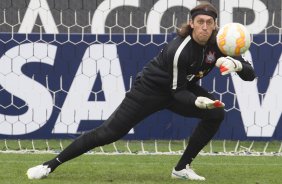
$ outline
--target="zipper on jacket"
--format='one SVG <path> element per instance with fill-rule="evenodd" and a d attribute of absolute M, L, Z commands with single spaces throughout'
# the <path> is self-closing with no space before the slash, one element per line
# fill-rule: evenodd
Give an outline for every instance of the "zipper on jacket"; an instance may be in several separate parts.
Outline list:
<path fill-rule="evenodd" d="M 205 46 L 203 49 L 202 57 L 203 57 L 201 62 L 200 67 L 202 66 L 205 58 L 205 52 L 207 47 Z"/>

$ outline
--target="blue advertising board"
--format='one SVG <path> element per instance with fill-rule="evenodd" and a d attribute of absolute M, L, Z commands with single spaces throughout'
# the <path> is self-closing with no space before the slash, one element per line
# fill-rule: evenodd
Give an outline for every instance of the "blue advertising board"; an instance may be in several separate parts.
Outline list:
<path fill-rule="evenodd" d="M 21 139 L 70 138 L 75 137 L 83 132 L 99 126 L 114 110 L 119 104 L 130 87 L 136 75 L 146 63 L 156 56 L 166 42 L 172 39 L 175 35 L 137 35 L 133 34 L 125 35 L 102 35 L 60 34 L 56 35 L 48 34 L 0 34 L 0 138 Z M 245 57 L 249 59 L 254 67 L 257 75 L 257 80 L 250 82 L 243 81 L 235 74 L 222 77 L 216 67 L 208 76 L 200 81 L 201 85 L 220 99 L 226 104 L 226 116 L 215 138 L 222 139 L 244 140 L 249 139 L 282 139 L 282 124 L 281 120 L 282 100 L 282 71 L 280 66 L 282 48 L 279 35 L 254 35 L 252 45 Z M 182 139 L 190 136 L 197 123 L 197 119 L 186 118 L 168 111 L 163 110 L 148 117 L 130 131 L 125 139 Z"/>

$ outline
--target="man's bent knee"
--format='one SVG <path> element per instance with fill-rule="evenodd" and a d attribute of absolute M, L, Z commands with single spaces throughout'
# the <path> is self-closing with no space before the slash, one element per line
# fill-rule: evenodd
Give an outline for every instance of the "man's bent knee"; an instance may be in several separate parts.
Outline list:
<path fill-rule="evenodd" d="M 225 113 L 224 108 L 217 108 L 209 110 L 208 111 L 205 115 L 203 119 L 210 119 L 217 120 L 219 122 L 223 121 L 225 116 Z"/>

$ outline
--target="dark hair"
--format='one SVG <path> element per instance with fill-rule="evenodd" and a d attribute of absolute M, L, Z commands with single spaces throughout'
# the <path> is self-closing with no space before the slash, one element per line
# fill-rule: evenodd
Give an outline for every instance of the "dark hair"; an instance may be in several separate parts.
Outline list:
<path fill-rule="evenodd" d="M 217 11 L 215 7 L 211 4 L 207 2 L 202 2 L 202 3 L 193 8 L 190 12 L 190 14 L 193 20 L 197 15 L 208 15 L 212 17 L 215 21 L 217 17 Z"/>
<path fill-rule="evenodd" d="M 194 20 L 194 18 L 198 15 L 208 15 L 212 17 L 215 21 L 217 17 L 217 12 L 216 8 L 213 5 L 208 2 L 202 2 L 202 3 L 193 8 L 190 12 L 191 19 Z M 177 34 L 182 37 L 187 37 L 187 36 L 192 34 L 193 29 L 189 24 L 185 23 L 183 23 L 179 29 L 178 28 Z M 218 28 L 215 29 L 217 30 L 214 30 L 209 41 L 210 42 L 215 43 L 215 38 L 218 31 Z"/>

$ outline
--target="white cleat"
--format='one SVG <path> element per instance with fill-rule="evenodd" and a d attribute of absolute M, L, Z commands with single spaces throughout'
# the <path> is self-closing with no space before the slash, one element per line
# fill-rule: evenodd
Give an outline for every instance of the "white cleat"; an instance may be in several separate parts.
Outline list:
<path fill-rule="evenodd" d="M 27 173 L 27 177 L 30 179 L 41 179 L 47 177 L 51 171 L 50 167 L 49 169 L 47 165 L 39 165 L 28 169 L 26 175 Z"/>
<path fill-rule="evenodd" d="M 171 176 L 172 178 L 177 179 L 193 180 L 205 180 L 205 178 L 201 176 L 200 176 L 194 172 L 195 171 L 191 169 L 189 165 L 187 165 L 186 168 L 179 171 L 177 171 L 173 168 Z"/>

